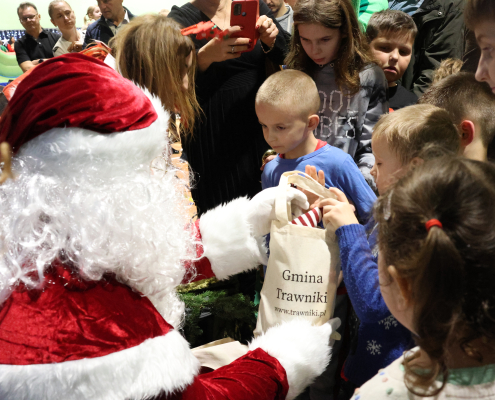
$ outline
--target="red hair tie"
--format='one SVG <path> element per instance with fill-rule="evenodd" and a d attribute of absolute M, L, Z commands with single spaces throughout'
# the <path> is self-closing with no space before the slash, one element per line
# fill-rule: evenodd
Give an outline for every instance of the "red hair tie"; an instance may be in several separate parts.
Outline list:
<path fill-rule="evenodd" d="M 427 232 L 429 232 L 431 228 L 431 227 L 436 226 L 442 229 L 443 227 L 442 223 L 439 220 L 435 219 L 431 219 L 425 223 L 425 225 Z"/>

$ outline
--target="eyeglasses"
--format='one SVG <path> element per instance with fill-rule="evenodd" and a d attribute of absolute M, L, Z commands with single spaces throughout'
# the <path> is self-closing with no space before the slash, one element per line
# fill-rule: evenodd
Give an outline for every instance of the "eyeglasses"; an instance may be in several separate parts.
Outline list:
<path fill-rule="evenodd" d="M 35 20 L 38 15 L 37 13 L 36 15 L 32 15 L 21 17 L 20 16 L 20 20 L 23 22 L 26 22 L 31 20 Z"/>

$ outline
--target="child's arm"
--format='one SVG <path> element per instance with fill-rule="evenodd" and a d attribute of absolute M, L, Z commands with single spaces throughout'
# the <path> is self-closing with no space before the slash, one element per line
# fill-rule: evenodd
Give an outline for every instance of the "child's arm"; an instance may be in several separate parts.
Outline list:
<path fill-rule="evenodd" d="M 345 284 L 352 304 L 360 320 L 364 322 L 378 322 L 391 315 L 381 295 L 378 277 L 378 266 L 367 239 L 366 228 L 359 224 L 354 214 L 353 209 L 342 192 L 337 189 L 330 189 L 337 195 L 338 199 L 324 199 L 320 204 L 323 208 L 323 216 L 324 226 L 335 231 L 339 244 L 341 264 Z"/>

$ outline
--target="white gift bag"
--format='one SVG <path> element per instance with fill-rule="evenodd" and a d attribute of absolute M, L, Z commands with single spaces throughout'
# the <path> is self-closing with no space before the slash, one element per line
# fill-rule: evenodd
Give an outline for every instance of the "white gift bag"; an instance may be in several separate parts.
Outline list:
<path fill-rule="evenodd" d="M 318 228 L 296 225 L 289 223 L 293 218 L 290 205 L 286 200 L 286 192 L 291 183 L 311 192 L 322 198 L 336 198 L 334 194 L 307 175 L 299 171 L 283 173 L 279 183 L 275 206 L 276 220 L 272 221 L 270 236 L 270 255 L 264 282 L 260 295 L 260 301 L 257 324 L 254 334 L 257 336 L 273 326 L 297 318 L 308 320 L 314 325 L 322 325 L 332 317 L 340 270 L 340 261 L 338 244 L 334 233 Z"/>

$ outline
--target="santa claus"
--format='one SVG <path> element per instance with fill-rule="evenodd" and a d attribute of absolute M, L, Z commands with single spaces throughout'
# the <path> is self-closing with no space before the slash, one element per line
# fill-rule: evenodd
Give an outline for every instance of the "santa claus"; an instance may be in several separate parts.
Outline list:
<path fill-rule="evenodd" d="M 329 360 L 331 326 L 313 327 L 298 321 L 274 328 L 252 342 L 246 355 L 211 373 L 198 375 L 199 363 L 178 331 L 184 315 L 184 306 L 174 291 L 186 276 L 223 278 L 249 269 L 266 260 L 261 236 L 267 233 L 273 213 L 274 194 L 266 190 L 251 200 L 241 198 L 206 213 L 199 222 L 190 227 L 175 169 L 168 163 L 167 116 L 160 102 L 101 62 L 78 53 L 52 59 L 37 67 L 19 86 L 0 123 L 0 141 L 10 142 L 15 154 L 12 163 L 15 179 L 0 185 L 0 399 L 138 399 L 161 398 L 204 399 L 274 399 L 293 398 L 323 371 Z M 168 169 L 160 175 L 150 173 L 150 161 L 162 156 Z M 287 195 L 288 200 L 306 207 L 306 198 L 299 192 L 291 188 Z"/>

